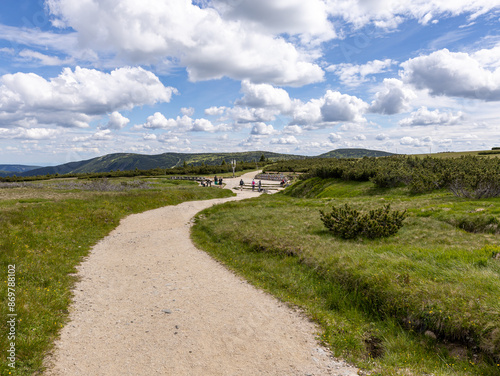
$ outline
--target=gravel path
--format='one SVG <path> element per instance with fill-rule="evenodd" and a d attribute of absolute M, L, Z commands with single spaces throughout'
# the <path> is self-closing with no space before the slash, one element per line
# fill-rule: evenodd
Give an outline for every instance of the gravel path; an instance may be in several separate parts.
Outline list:
<path fill-rule="evenodd" d="M 356 369 L 331 357 L 330 353 L 315 340 L 316 327 L 301 315 L 233 274 L 193 245 L 189 236 L 191 218 L 200 210 L 222 202 L 247 198 L 259 193 L 242 191 L 234 198 L 182 203 L 130 216 L 122 220 L 119 226 L 93 248 L 89 256 L 79 267 L 80 282 L 75 287 L 69 322 L 63 329 L 52 355 L 48 357 L 46 376 L 133 375 L 213 376 L 232 375 L 245 376 L 260 375 L 287 376 L 323 375 L 350 376 L 357 375 Z M 239 183 L 239 179 L 225 179 L 229 187 Z"/>

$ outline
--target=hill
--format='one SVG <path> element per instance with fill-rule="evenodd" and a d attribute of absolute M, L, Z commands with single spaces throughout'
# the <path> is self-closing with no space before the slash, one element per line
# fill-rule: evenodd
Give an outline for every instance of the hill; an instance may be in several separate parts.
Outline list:
<path fill-rule="evenodd" d="M 16 165 L 18 164 L 0 164 L 0 176 L 7 176 L 15 174 L 17 174 L 36 169 L 40 168 L 40 166 Z"/>
<path fill-rule="evenodd" d="M 249 162 L 258 161 L 263 156 L 271 161 L 282 159 L 302 159 L 306 156 L 282 154 L 263 151 L 255 151 L 253 152 L 229 153 L 198 153 L 194 154 L 176 153 L 167 153 L 156 155 L 146 155 L 127 153 L 123 153 L 111 154 L 82 161 L 68 163 L 56 166 L 39 168 L 17 175 L 28 176 L 55 174 L 85 173 L 133 170 L 137 169 L 142 170 L 146 170 L 158 168 L 163 168 L 165 169 L 184 165 L 184 163 L 195 166 L 203 164 L 208 165 L 219 165 L 224 161 L 229 164 L 232 159 L 241 162 Z"/>
<path fill-rule="evenodd" d="M 351 149 L 338 149 L 319 155 L 318 158 L 351 158 L 374 157 L 382 157 L 394 155 L 393 153 L 386 152 L 382 151 L 372 150 L 357 148 L 353 148 Z"/>
<path fill-rule="evenodd" d="M 198 166 L 202 164 L 209 165 L 219 165 L 224 161 L 229 164 L 233 160 L 240 162 L 250 162 L 259 161 L 263 154 L 268 161 L 316 158 L 349 158 L 376 157 L 388 156 L 393 154 L 385 152 L 365 149 L 339 149 L 314 157 L 309 157 L 300 155 L 273 153 L 275 152 L 259 151 L 232 153 L 196 153 L 192 154 L 182 153 L 166 153 L 155 155 L 147 155 L 128 153 L 116 153 L 81 161 L 73 162 L 55 166 L 38 168 L 27 171 L 16 173 L 19 176 L 33 176 L 42 175 L 87 173 L 134 170 L 148 170 L 158 168 L 166 169 L 181 166 L 185 163 L 189 165 Z"/>

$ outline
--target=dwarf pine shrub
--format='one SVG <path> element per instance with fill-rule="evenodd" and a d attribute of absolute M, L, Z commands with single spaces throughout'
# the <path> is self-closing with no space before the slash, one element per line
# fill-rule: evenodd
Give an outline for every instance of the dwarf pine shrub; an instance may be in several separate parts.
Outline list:
<path fill-rule="evenodd" d="M 396 211 L 391 211 L 389 204 L 381 208 L 371 210 L 367 213 L 362 213 L 352 208 L 347 203 L 342 207 L 332 207 L 331 213 L 326 213 L 321 210 L 320 213 L 321 219 L 326 227 L 335 235 L 345 239 L 353 239 L 362 236 L 371 239 L 386 237 L 396 234 L 403 225 L 403 221 L 406 216 L 406 210 L 402 212 Z"/>

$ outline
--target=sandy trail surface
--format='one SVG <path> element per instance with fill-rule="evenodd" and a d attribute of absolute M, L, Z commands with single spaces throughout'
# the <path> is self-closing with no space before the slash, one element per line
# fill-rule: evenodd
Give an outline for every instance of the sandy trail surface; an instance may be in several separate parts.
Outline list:
<path fill-rule="evenodd" d="M 333 359 L 328 350 L 320 346 L 314 336 L 318 329 L 302 315 L 236 276 L 193 245 L 189 235 L 192 217 L 199 211 L 214 204 L 257 196 L 258 192 L 242 191 L 235 198 L 187 202 L 174 206 L 169 206 L 130 216 L 122 220 L 119 226 L 93 248 L 90 254 L 78 268 L 81 280 L 76 285 L 68 324 L 64 327 L 52 353 L 47 359 L 46 376 L 163 375 L 187 376 L 236 375 L 240 376 L 263 375 L 325 375 L 348 376 L 357 375 L 357 370 L 343 362 Z M 238 184 L 238 178 L 225 180 L 229 188 Z"/>

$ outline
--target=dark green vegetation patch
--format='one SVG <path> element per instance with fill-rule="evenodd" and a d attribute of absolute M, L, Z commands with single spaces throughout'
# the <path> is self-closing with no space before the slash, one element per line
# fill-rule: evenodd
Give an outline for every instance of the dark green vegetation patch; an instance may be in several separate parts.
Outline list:
<path fill-rule="evenodd" d="M 361 236 L 371 239 L 386 237 L 396 234 L 403 225 L 403 221 L 406 216 L 406 211 L 390 211 L 390 203 L 381 208 L 371 210 L 367 213 L 363 213 L 355 209 L 351 208 L 347 203 L 342 206 L 333 206 L 331 212 L 326 212 L 320 209 L 320 217 L 325 226 L 334 234 L 344 239 L 354 239 Z"/>

